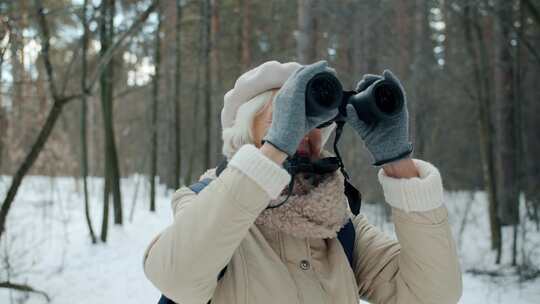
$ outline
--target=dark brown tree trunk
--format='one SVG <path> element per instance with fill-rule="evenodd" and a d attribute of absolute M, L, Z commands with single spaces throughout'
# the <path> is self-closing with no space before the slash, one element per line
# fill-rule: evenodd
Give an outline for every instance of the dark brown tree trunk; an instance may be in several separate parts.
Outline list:
<path fill-rule="evenodd" d="M 214 77 L 212 84 L 213 89 L 216 94 L 212 95 L 222 99 L 222 86 L 223 76 L 222 78 L 220 39 L 221 35 L 220 18 L 221 0 L 212 0 L 211 34 L 212 38 L 211 56 L 212 60 L 211 62 L 212 74 Z M 221 127 L 220 123 L 214 123 L 214 128 L 212 129 L 215 133 L 213 137 L 214 154 L 215 158 L 213 163 L 215 164 L 221 157 L 222 138 L 221 137 Z M 221 103 L 217 102 L 212 102 L 212 119 L 215 120 L 219 115 L 221 107 Z"/>
<path fill-rule="evenodd" d="M 511 50 L 510 42 L 512 38 L 511 28 L 509 25 L 513 24 L 512 13 L 512 9 L 513 1 L 499 0 L 496 6 L 495 49 L 495 80 L 494 84 L 495 92 L 496 114 L 496 162 L 498 201 L 498 216 L 502 225 L 515 225 L 519 223 L 519 200 L 517 155 L 519 143 L 518 139 L 515 109 L 514 82 L 514 66 Z"/>
<path fill-rule="evenodd" d="M 158 19 L 155 34 L 154 60 L 155 72 L 152 85 L 152 107 L 151 114 L 152 112 L 151 127 L 151 152 L 150 175 L 150 211 L 155 211 L 156 207 L 155 201 L 157 177 L 157 163 L 158 131 L 158 123 L 157 119 L 158 113 L 160 76 L 161 54 L 161 40 L 160 36 L 162 19 L 161 7 L 158 7 L 157 12 L 157 17 Z"/>
<path fill-rule="evenodd" d="M 298 62 L 302 64 L 309 64 L 315 62 L 317 59 L 317 25 L 315 4 L 315 0 L 298 0 L 298 23 L 297 46 L 297 54 Z"/>
<path fill-rule="evenodd" d="M 174 164 L 175 168 L 174 175 L 174 188 L 177 189 L 180 187 L 180 183 L 183 165 L 182 162 L 182 155 L 181 146 L 182 140 L 181 113 L 182 115 L 181 106 L 181 76 L 182 74 L 181 69 L 182 65 L 181 40 L 182 36 L 181 32 L 182 28 L 181 24 L 182 18 L 182 0 L 176 0 L 176 13 L 175 36 L 175 68 L 174 77 L 175 81 L 174 88 L 175 88 L 174 95 L 175 135 L 174 154 Z"/>
<path fill-rule="evenodd" d="M 2 163 L 4 156 L 4 146 L 6 141 L 7 135 L 7 130 L 8 126 L 7 121 L 7 117 L 3 104 L 2 98 L 2 94 L 0 94 L 0 174 L 2 174 Z M 3 53 L 1 54 L 0 55 L 0 79 L 2 79 L 4 53 Z M 0 35 L 0 39 L 2 39 L 3 35 Z"/>
<path fill-rule="evenodd" d="M 85 216 L 92 244 L 97 242 L 93 228 L 90 213 L 90 205 L 89 201 L 87 177 L 88 177 L 88 155 L 87 132 L 86 119 L 87 121 L 87 97 L 84 93 L 81 99 L 81 114 L 80 123 L 81 127 L 80 131 L 81 135 L 81 173 L 83 180 L 83 186 L 85 206 Z M 83 4 L 82 21 L 83 31 L 82 46 L 81 79 L 81 91 L 85 91 L 87 86 L 86 82 L 87 72 L 87 56 L 89 36 L 89 32 L 87 18 L 87 14 L 88 0 L 84 0 Z"/>
<path fill-rule="evenodd" d="M 251 1 L 247 0 L 240 0 L 241 14 L 241 64 L 242 72 L 246 71 L 251 67 L 252 59 L 251 43 L 252 35 L 252 22 Z"/>
<path fill-rule="evenodd" d="M 409 81 L 416 84 L 410 91 L 410 97 L 408 101 L 410 116 L 410 127 L 411 139 L 414 144 L 414 154 L 421 159 L 426 150 L 428 135 L 428 130 L 434 131 L 430 127 L 424 126 L 424 120 L 418 118 L 422 117 L 430 103 L 429 86 L 421 84 L 427 84 L 430 78 L 430 70 L 436 63 L 433 56 L 433 47 L 431 39 L 431 33 L 429 25 L 429 20 L 430 2 L 425 0 L 416 0 L 411 29 L 414 34 L 412 57 L 412 72 Z"/>
<path fill-rule="evenodd" d="M 204 28 L 203 30 L 204 36 L 203 50 L 204 62 L 204 73 L 205 89 L 203 90 L 204 94 L 205 114 L 204 120 L 205 126 L 205 140 L 204 145 L 205 149 L 204 158 L 204 163 L 205 169 L 211 168 L 211 153 L 212 155 L 211 142 L 212 138 L 211 133 L 213 123 L 211 114 L 212 110 L 211 97 L 212 89 L 211 66 L 211 57 L 210 59 L 212 45 L 211 44 L 211 0 L 203 0 L 201 7 L 201 12 L 204 20 L 203 24 Z"/>
<path fill-rule="evenodd" d="M 496 180 L 494 164 L 493 147 L 493 130 L 491 114 L 491 94 L 490 77 L 491 71 L 487 59 L 489 57 L 486 45 L 486 37 L 485 32 L 489 32 L 489 29 L 484 29 L 480 22 L 482 21 L 478 13 L 476 6 L 468 6 L 464 8 L 463 18 L 464 24 L 465 46 L 472 60 L 476 90 L 471 90 L 477 94 L 478 110 L 478 127 L 484 186 L 488 197 L 489 205 L 489 212 L 492 250 L 496 250 L 496 263 L 500 262 L 502 251 L 502 244 L 501 227 L 497 213 L 497 205 Z M 488 27 L 490 23 L 484 23 L 484 27 Z"/>
<path fill-rule="evenodd" d="M 119 164 L 115 140 L 113 107 L 114 85 L 114 57 L 107 65 L 100 77 L 102 110 L 103 114 L 105 149 L 105 179 L 113 196 L 114 220 L 114 224 L 122 224 L 123 220 L 122 211 Z M 100 56 L 104 58 L 108 50 L 112 45 L 114 34 L 114 26 L 113 22 L 115 14 L 115 0 L 104 0 L 101 5 L 101 14 L 100 37 L 101 43 Z M 108 203 L 104 201 L 104 206 L 108 207 Z M 107 192 L 104 196 L 108 197 Z"/>

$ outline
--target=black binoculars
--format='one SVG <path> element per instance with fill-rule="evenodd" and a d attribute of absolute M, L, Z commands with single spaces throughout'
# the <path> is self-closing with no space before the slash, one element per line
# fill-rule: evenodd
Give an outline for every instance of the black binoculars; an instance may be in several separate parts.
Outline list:
<path fill-rule="evenodd" d="M 335 109 L 339 109 L 339 114 L 335 117 L 319 126 L 319 128 L 326 126 L 337 120 L 342 119 L 347 115 L 346 108 L 347 104 L 351 104 L 354 108 L 359 119 L 369 124 L 389 118 L 400 112 L 404 104 L 404 98 L 403 93 L 399 86 L 393 82 L 385 79 L 377 80 L 361 92 L 351 91 L 344 91 L 340 82 L 334 75 L 328 72 L 323 72 L 315 75 L 308 83 L 306 89 L 306 117 L 316 117 L 322 114 Z"/>

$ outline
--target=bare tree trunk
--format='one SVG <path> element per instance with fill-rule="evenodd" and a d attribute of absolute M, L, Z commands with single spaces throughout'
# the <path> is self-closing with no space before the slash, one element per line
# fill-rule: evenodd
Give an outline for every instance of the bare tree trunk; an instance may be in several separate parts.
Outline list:
<path fill-rule="evenodd" d="M 518 157 L 517 156 L 518 166 L 518 195 L 523 192 L 525 205 L 525 209 L 527 209 L 529 183 L 527 174 L 528 164 L 528 156 L 526 152 L 527 150 L 525 144 L 527 140 L 526 135 L 526 125 L 524 109 L 529 108 L 524 104 L 526 101 L 523 94 L 524 90 L 522 75 L 523 71 L 523 58 L 522 53 L 524 49 L 522 39 L 524 35 L 526 26 L 525 9 L 524 0 L 518 0 L 519 6 L 519 21 L 520 25 L 517 36 L 515 52 L 515 74 L 514 72 L 515 104 L 516 126 Z M 517 230 L 518 226 L 516 224 L 514 233 L 512 257 L 512 264 L 517 265 Z M 526 229 L 523 221 L 520 221 L 522 229 Z"/>
<path fill-rule="evenodd" d="M 220 16 L 221 0 L 212 0 L 211 34 L 212 38 L 211 56 L 212 60 L 213 74 L 215 76 L 213 80 L 212 86 L 214 90 L 219 96 L 221 99 L 222 89 L 222 83 L 223 79 L 222 75 L 220 49 L 220 39 L 221 35 L 220 20 Z M 220 131 L 221 127 L 220 123 L 215 123 L 213 129 L 215 133 L 213 145 L 214 147 L 214 155 L 217 159 L 214 163 L 218 161 L 221 155 L 222 140 Z M 219 117 L 221 103 L 213 102 L 212 113 L 213 117 Z M 216 94 L 212 95 L 216 97 Z"/>
<path fill-rule="evenodd" d="M 425 153 L 426 147 L 429 147 L 427 132 L 432 129 L 425 126 L 421 118 L 430 105 L 430 97 L 429 86 L 421 84 L 427 83 L 430 79 L 431 67 L 437 64 L 434 59 L 433 50 L 434 46 L 431 39 L 426 39 L 426 37 L 430 37 L 431 33 L 429 23 L 430 1 L 422 0 L 415 0 L 414 18 L 411 28 L 414 35 L 412 61 L 412 72 L 409 81 L 415 85 L 410 93 L 412 98 L 409 101 L 411 139 L 414 144 L 414 152 L 416 156 L 421 158 Z"/>
<path fill-rule="evenodd" d="M 463 20 L 464 24 L 465 45 L 473 62 L 474 77 L 477 89 L 472 91 L 477 92 L 478 108 L 478 127 L 484 184 L 488 198 L 492 249 L 496 251 L 496 263 L 500 262 L 502 251 L 502 244 L 501 227 L 497 213 L 497 205 L 498 203 L 496 190 L 493 148 L 493 141 L 492 137 L 493 131 L 491 115 L 490 76 L 490 69 L 487 61 L 488 53 L 486 49 L 486 45 L 484 31 L 482 27 L 479 23 L 479 15 L 475 6 L 467 6 L 464 10 Z"/>
<path fill-rule="evenodd" d="M 80 120 L 81 128 L 81 173 L 83 180 L 85 207 L 85 215 L 90 236 L 92 243 L 96 243 L 96 237 L 92 225 L 90 211 L 88 189 L 87 179 L 88 175 L 88 156 L 87 133 L 86 118 L 87 120 L 87 98 L 84 93 L 81 99 L 81 116 Z M 87 14 L 88 0 L 84 0 L 83 5 L 82 19 L 83 33 L 82 45 L 81 90 L 85 91 L 87 86 L 86 82 L 87 72 L 87 60 L 88 40 L 89 32 L 87 20 Z"/>
<path fill-rule="evenodd" d="M 157 152 L 158 138 L 157 131 L 158 127 L 157 122 L 159 95 L 159 88 L 161 57 L 161 40 L 160 36 L 162 19 L 161 7 L 158 7 L 157 12 L 157 17 L 158 19 L 155 34 L 154 62 L 155 68 L 155 74 L 153 78 L 152 100 L 153 99 L 152 105 L 151 138 L 151 153 L 150 176 L 150 211 L 155 211 L 155 198 L 157 178 L 156 180 L 157 172 Z"/>
<path fill-rule="evenodd" d="M 195 81 L 195 96 L 193 104 L 193 127 L 191 144 L 191 149 L 188 161 L 187 178 L 187 185 L 194 179 L 195 162 L 198 161 L 197 155 L 200 150 L 199 143 L 200 145 L 200 139 L 196 131 L 199 126 L 200 99 L 201 95 L 200 93 L 201 89 L 201 65 L 203 65 L 204 55 L 204 49 L 205 27 L 204 22 L 205 22 L 203 10 L 204 8 L 204 2 L 201 2 L 200 13 L 201 15 L 199 27 L 198 51 Z"/>
<path fill-rule="evenodd" d="M 104 186 L 103 209 L 103 213 L 101 233 L 101 241 L 106 243 L 108 234 L 109 213 L 110 201 L 109 203 L 112 180 L 111 182 L 112 176 L 111 144 L 112 126 L 112 120 L 110 112 L 111 108 L 111 101 L 112 93 L 109 93 L 111 89 L 111 77 L 113 62 L 110 62 L 105 68 L 100 77 L 101 102 L 104 127 L 103 126 L 105 140 L 104 149 L 105 158 L 104 171 Z M 101 2 L 100 23 L 100 40 L 101 44 L 100 53 L 101 57 L 105 53 L 109 45 L 110 40 L 108 26 L 109 26 L 110 10 L 111 0 L 104 0 Z"/>
<path fill-rule="evenodd" d="M 495 79 L 496 125 L 496 156 L 497 188 L 499 201 L 498 208 L 498 216 L 502 225 L 517 225 L 519 222 L 519 196 L 517 167 L 517 148 L 519 144 L 516 124 L 514 86 L 514 70 L 510 42 L 512 38 L 511 28 L 506 24 L 513 24 L 512 19 L 512 9 L 513 1 L 499 0 L 496 6 L 495 56 L 496 60 L 495 69 Z"/>
<path fill-rule="evenodd" d="M 114 57 L 105 68 L 104 72 L 100 75 L 102 109 L 103 113 L 105 148 L 105 179 L 113 196 L 114 218 L 114 224 L 122 224 L 123 221 L 120 185 L 120 176 L 118 164 L 118 158 L 115 139 L 113 111 L 114 81 Z M 102 16 L 100 28 L 101 42 L 100 56 L 104 57 L 112 44 L 114 33 L 114 26 L 113 22 L 115 13 L 115 0 L 104 0 L 101 5 L 101 10 Z M 103 203 L 108 207 L 108 203 Z"/>
<path fill-rule="evenodd" d="M 183 166 L 182 161 L 182 156 L 181 145 L 182 141 L 181 113 L 182 115 L 181 106 L 181 69 L 182 65 L 181 40 L 182 35 L 181 34 L 182 26 L 181 28 L 182 14 L 182 0 L 176 0 L 176 15 L 175 38 L 175 71 L 174 77 L 175 81 L 174 88 L 174 95 L 175 133 L 175 142 L 174 147 L 175 151 L 174 160 L 175 164 L 174 187 L 177 190 L 180 186 L 181 175 Z"/>
<path fill-rule="evenodd" d="M 252 36 L 252 27 L 251 23 L 252 19 L 251 4 L 249 0 L 240 0 L 241 14 L 241 63 L 242 71 L 245 71 L 250 68 L 252 60 L 251 42 Z"/>
<path fill-rule="evenodd" d="M 3 154 L 5 142 L 5 140 L 7 136 L 7 126 L 8 128 L 7 120 L 7 116 L 4 109 L 2 99 L 2 94 L 0 94 L 0 175 L 2 172 L 2 166 Z M 2 52 L 0 59 L 0 79 L 2 79 L 3 63 L 4 54 Z M 2 38 L 1 34 L 0 36 L 0 40 Z"/>
<path fill-rule="evenodd" d="M 212 86 L 211 69 L 210 65 L 211 63 L 210 59 L 211 49 L 211 0 L 204 0 L 201 5 L 201 13 L 203 17 L 203 21 L 204 45 L 203 49 L 204 59 L 204 77 L 206 86 L 204 90 L 205 118 L 204 116 L 206 134 L 205 135 L 205 140 L 204 145 L 205 149 L 204 158 L 204 164 L 205 168 L 211 168 L 211 130 L 213 125 L 211 116 L 212 108 L 211 100 Z"/>
<path fill-rule="evenodd" d="M 523 0 L 522 2 L 522 6 L 526 6 L 531 15 L 534 19 L 537 24 L 540 24 L 540 13 L 538 8 L 533 4 L 531 0 Z"/>
<path fill-rule="evenodd" d="M 315 9 L 315 0 L 298 0 L 298 25 L 297 48 L 297 55 L 298 61 L 302 64 L 310 64 L 317 60 L 317 23 Z"/>

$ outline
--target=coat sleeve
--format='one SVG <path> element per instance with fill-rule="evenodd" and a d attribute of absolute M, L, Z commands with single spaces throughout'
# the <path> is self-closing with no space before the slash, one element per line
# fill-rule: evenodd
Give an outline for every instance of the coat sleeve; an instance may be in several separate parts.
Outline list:
<path fill-rule="evenodd" d="M 144 257 L 144 272 L 148 279 L 166 296 L 177 303 L 206 303 L 211 297 L 217 285 L 217 275 L 228 263 L 237 247 L 244 238 L 258 215 L 268 204 L 272 198 L 276 198 L 291 178 L 287 172 L 262 154 L 253 145 L 245 145 L 237 152 L 221 175 L 197 195 L 186 188 L 181 188 L 173 197 L 174 222 L 151 241 Z"/>
<path fill-rule="evenodd" d="M 385 176 L 383 172 L 379 172 L 379 179 L 382 185 L 387 202 L 392 205 L 392 216 L 398 241 L 392 239 L 369 223 L 362 214 L 354 218 L 357 236 L 355 244 L 355 275 L 358 283 L 360 296 L 373 303 L 457 303 L 461 295 L 462 289 L 461 273 L 455 245 L 448 221 L 447 209 L 442 205 L 442 183 L 438 170 L 429 163 L 414 160 L 420 174 L 420 178 L 396 179 Z"/>

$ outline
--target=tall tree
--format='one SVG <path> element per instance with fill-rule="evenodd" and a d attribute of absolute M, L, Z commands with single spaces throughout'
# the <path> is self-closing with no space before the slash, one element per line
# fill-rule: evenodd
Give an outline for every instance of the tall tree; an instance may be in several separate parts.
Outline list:
<path fill-rule="evenodd" d="M 88 155 L 87 132 L 87 127 L 86 123 L 87 119 L 87 97 L 84 93 L 81 98 L 81 115 L 80 120 L 81 130 L 80 128 L 81 136 L 81 173 L 83 180 L 83 185 L 85 209 L 85 216 L 90 236 L 92 243 L 96 243 L 96 237 L 93 228 L 90 213 L 90 205 L 89 201 L 87 177 L 88 177 Z M 87 10 L 88 6 L 88 0 L 84 0 L 83 4 L 82 19 L 83 32 L 82 43 L 81 70 L 81 91 L 85 91 L 87 87 L 86 81 L 87 75 L 87 61 L 89 34 Z"/>
<path fill-rule="evenodd" d="M 120 177 L 117 152 L 115 138 L 113 113 L 114 75 L 114 57 L 105 67 L 100 76 L 101 100 L 104 128 L 105 152 L 105 176 L 103 217 L 101 237 L 102 242 L 106 242 L 108 228 L 109 206 L 109 198 L 111 194 L 113 198 L 114 216 L 114 220 L 115 224 L 122 224 L 122 209 L 120 185 Z M 115 0 L 104 0 L 101 4 L 100 29 L 100 40 L 101 46 L 99 55 L 103 58 L 112 44 L 114 35 Z"/>
<path fill-rule="evenodd" d="M 510 43 L 512 39 L 511 25 L 513 24 L 512 13 L 513 1 L 508 1 L 500 0 L 496 2 L 495 10 L 496 14 L 495 33 L 495 78 L 494 86 L 495 90 L 496 116 L 496 158 L 497 188 L 499 200 L 498 211 L 498 216 L 501 220 L 501 224 L 510 224 L 514 225 L 519 222 L 518 201 L 519 191 L 518 187 L 517 162 L 517 149 L 519 145 L 518 139 L 515 109 L 514 82 L 514 65 Z"/>
<path fill-rule="evenodd" d="M 252 60 L 252 53 L 251 42 L 253 29 L 252 24 L 252 5 L 251 1 L 247 0 L 240 0 L 241 14 L 241 26 L 240 30 L 241 44 L 241 68 L 243 72 L 250 68 Z"/>
<path fill-rule="evenodd" d="M 158 124 L 157 115 L 158 117 L 159 94 L 161 63 L 161 36 L 160 38 L 162 20 L 161 7 L 158 7 L 156 14 L 157 14 L 157 23 L 155 32 L 154 59 L 155 72 L 152 83 L 152 107 L 151 114 L 152 112 L 151 127 L 151 142 L 150 146 L 151 150 L 150 179 L 150 211 L 155 211 L 155 201 L 157 177 L 157 157 L 158 133 L 157 135 Z"/>
<path fill-rule="evenodd" d="M 414 17 L 412 29 L 413 37 L 412 68 L 412 76 L 409 81 L 416 84 L 410 92 L 411 97 L 409 105 L 411 125 L 410 127 L 412 140 L 414 144 L 415 154 L 421 157 L 425 151 L 428 132 L 435 128 L 424 126 L 423 119 L 416 119 L 422 117 L 430 103 L 430 97 L 429 86 L 418 84 L 428 83 L 431 78 L 431 71 L 436 64 L 434 60 L 433 52 L 434 46 L 432 42 L 429 24 L 430 1 L 424 0 L 415 0 L 415 4 Z"/>
<path fill-rule="evenodd" d="M 520 191 L 518 154 L 520 143 L 520 136 L 516 117 L 519 106 L 516 101 L 514 88 L 515 80 L 511 41 L 513 36 L 512 29 L 514 23 L 512 11 L 514 2 L 499 0 L 495 6 L 496 21 L 495 32 L 495 83 L 496 125 L 496 174 L 498 203 L 498 216 L 502 225 L 513 225 L 513 250 L 512 263 L 516 265 L 517 243 L 517 229 L 519 222 L 519 195 Z"/>
<path fill-rule="evenodd" d="M 491 69 L 488 60 L 489 56 L 487 48 L 491 24 L 482 19 L 479 14 L 477 5 L 469 5 L 464 7 L 463 15 L 462 15 L 464 27 L 465 46 L 472 61 L 475 88 L 468 90 L 474 92 L 478 107 L 478 127 L 482 165 L 482 171 L 484 186 L 488 196 L 489 206 L 489 212 L 492 249 L 496 251 L 496 263 L 500 262 L 502 251 L 502 235 L 500 221 L 497 212 L 498 200 L 496 188 L 496 182 L 494 152 L 494 144 L 493 135 L 494 131 L 492 118 L 491 85 L 492 81 L 491 76 Z"/>
<path fill-rule="evenodd" d="M 178 189 L 180 186 L 181 175 L 183 166 L 182 161 L 182 153 L 181 149 L 182 139 L 181 124 L 182 120 L 181 101 L 182 51 L 182 0 L 176 0 L 176 6 L 175 41 L 174 55 L 175 59 L 174 84 L 174 123 L 175 127 L 174 146 L 174 188 Z"/>
<path fill-rule="evenodd" d="M 317 58 L 317 22 L 315 8 L 315 0 L 298 0 L 298 24 L 297 47 L 297 55 L 298 61 L 302 64 L 306 64 L 313 63 Z"/>
<path fill-rule="evenodd" d="M 205 114 L 204 120 L 205 124 L 205 132 L 206 130 L 204 146 L 205 148 L 204 159 L 204 164 L 205 168 L 211 168 L 211 156 L 212 152 L 211 147 L 211 131 L 213 124 L 211 112 L 212 107 L 211 100 L 212 87 L 211 66 L 211 57 L 210 59 L 212 45 L 211 44 L 211 0 L 205 0 L 201 2 L 201 13 L 203 21 L 202 25 L 203 27 L 203 50 L 202 50 L 204 58 L 204 73 L 205 89 L 203 90 L 204 94 Z"/>
<path fill-rule="evenodd" d="M 220 39 L 222 35 L 220 24 L 220 20 L 221 0 L 212 0 L 211 27 L 211 60 L 212 74 L 214 77 L 212 80 L 212 87 L 215 92 L 220 95 L 222 94 L 223 83 L 221 59 Z M 216 158 L 221 154 L 221 141 L 222 141 L 219 123 L 215 123 L 212 129 L 215 133 L 213 137 L 214 152 L 213 153 Z M 214 118 L 218 117 L 221 106 L 222 103 L 212 102 L 212 114 Z"/>
<path fill-rule="evenodd" d="M 7 116 L 3 104 L 2 95 L 0 91 L 0 171 L 2 167 L 2 164 L 4 147 L 7 135 Z M 2 23 L 2 28 L 0 28 L 0 41 L 3 41 L 6 36 L 7 36 L 9 40 L 9 26 L 7 20 Z M 6 45 L 5 48 L 0 48 L 0 82 L 3 78 L 2 77 L 3 72 L 4 62 L 5 55 L 9 45 Z"/>

